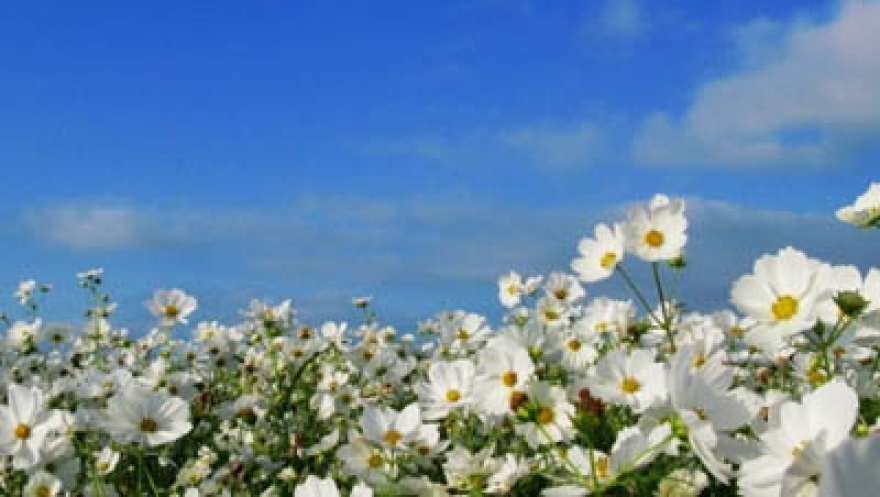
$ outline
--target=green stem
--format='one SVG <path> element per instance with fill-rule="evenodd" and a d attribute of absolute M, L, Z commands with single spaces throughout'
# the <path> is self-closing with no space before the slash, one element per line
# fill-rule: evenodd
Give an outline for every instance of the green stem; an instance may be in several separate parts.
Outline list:
<path fill-rule="evenodd" d="M 651 319 L 654 322 L 659 326 L 661 323 L 654 314 L 646 299 L 626 270 L 624 269 L 622 265 L 618 264 L 615 269 L 621 276 L 632 291 Z"/>

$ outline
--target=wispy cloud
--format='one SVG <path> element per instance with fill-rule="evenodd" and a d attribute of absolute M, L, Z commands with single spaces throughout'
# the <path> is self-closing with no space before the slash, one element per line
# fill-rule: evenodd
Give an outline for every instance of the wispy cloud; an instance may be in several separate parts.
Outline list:
<path fill-rule="evenodd" d="M 621 38 L 633 38 L 639 36 L 643 31 L 643 10 L 639 0 L 605 0 L 603 4 L 600 20 L 600 25 L 604 33 L 613 36 Z"/>
<path fill-rule="evenodd" d="M 517 152 L 525 154 L 531 161 L 544 167 L 573 168 L 589 166 L 604 154 L 605 137 L 600 128 L 592 123 L 586 123 L 571 127 L 564 127 L 530 126 L 502 133 L 501 137 L 503 142 Z"/>
<path fill-rule="evenodd" d="M 145 219 L 133 209 L 119 206 L 62 206 L 31 211 L 24 214 L 23 219 L 29 231 L 39 239 L 48 243 L 65 246 L 77 250 L 104 249 L 115 249 L 133 246 L 142 241 L 147 227 Z"/>
<path fill-rule="evenodd" d="M 365 147 L 366 151 L 377 154 L 413 157 L 450 167 L 467 167 L 491 165 L 501 162 L 536 169 L 579 169 L 592 166 L 599 160 L 607 156 L 607 136 L 598 124 L 590 121 L 569 123 L 527 123 L 517 126 L 500 126 L 494 130 L 473 130 L 453 136 L 426 136 L 406 137 L 389 140 L 374 140 Z"/>
<path fill-rule="evenodd" d="M 880 135 L 880 38 L 880 3 L 867 0 L 849 0 L 842 3 L 834 18 L 825 22 L 798 20 L 789 24 L 760 21 L 748 24 L 736 36 L 743 63 L 739 70 L 711 80 L 699 88 L 686 110 L 680 115 L 661 111 L 646 118 L 632 147 L 636 161 L 649 164 L 748 167 L 779 166 L 823 166 L 832 164 L 871 145 Z"/>

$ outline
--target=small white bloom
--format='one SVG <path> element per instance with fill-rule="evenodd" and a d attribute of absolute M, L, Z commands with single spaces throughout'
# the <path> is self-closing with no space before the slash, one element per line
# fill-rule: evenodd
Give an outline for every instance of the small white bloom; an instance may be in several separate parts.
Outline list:
<path fill-rule="evenodd" d="M 571 263 L 571 267 L 578 275 L 582 281 L 589 283 L 596 282 L 607 278 L 613 274 L 614 270 L 623 258 L 625 243 L 623 232 L 620 225 L 616 224 L 610 228 L 604 224 L 598 224 L 594 231 L 594 238 L 585 238 L 580 241 L 578 248 L 580 256 Z"/>
<path fill-rule="evenodd" d="M 195 311 L 197 307 L 197 302 L 195 298 L 178 289 L 167 290 L 161 289 L 155 292 L 153 298 L 146 303 L 147 308 L 151 311 L 153 315 L 160 319 L 163 326 L 173 326 L 177 324 L 187 324 L 187 317 Z"/>
<path fill-rule="evenodd" d="M 446 417 L 451 411 L 468 407 L 473 401 L 472 395 L 475 367 L 471 361 L 463 359 L 451 362 L 435 362 L 430 365 L 428 372 L 428 381 L 420 383 L 414 387 L 423 406 L 426 419 L 440 419 Z"/>
<path fill-rule="evenodd" d="M 618 350 L 611 351 L 599 361 L 591 377 L 594 383 L 591 390 L 598 397 L 606 402 L 629 406 L 636 412 L 643 412 L 652 405 L 665 399 L 667 395 L 667 390 L 664 365 L 655 362 L 652 351 L 637 349 L 628 355 Z"/>
<path fill-rule="evenodd" d="M 873 227 L 880 227 L 880 183 L 872 183 L 866 192 L 859 196 L 853 204 L 843 207 L 836 212 L 836 216 L 840 221 L 864 228 Z"/>
<path fill-rule="evenodd" d="M 670 260 L 681 256 L 687 241 L 686 231 L 688 224 L 684 212 L 684 201 L 679 199 L 671 200 L 664 196 L 658 195 L 653 198 L 648 208 L 636 208 L 631 211 L 628 219 L 622 226 L 628 251 L 640 258 L 649 262 Z"/>
<path fill-rule="evenodd" d="M 329 478 L 322 479 L 310 474 L 303 483 L 295 487 L 294 497 L 339 497 L 340 493 L 333 479 Z"/>
<path fill-rule="evenodd" d="M 43 471 L 39 471 L 30 477 L 23 491 L 23 497 L 54 497 L 61 494 L 62 487 L 62 483 L 60 479 L 50 473 Z"/>

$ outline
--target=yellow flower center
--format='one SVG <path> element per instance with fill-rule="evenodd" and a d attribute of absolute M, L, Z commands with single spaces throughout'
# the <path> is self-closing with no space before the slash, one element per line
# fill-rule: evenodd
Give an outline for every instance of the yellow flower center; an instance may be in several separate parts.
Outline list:
<path fill-rule="evenodd" d="M 605 456 L 599 456 L 596 461 L 596 473 L 599 478 L 606 479 L 610 477 L 609 464 L 609 459 Z"/>
<path fill-rule="evenodd" d="M 96 469 L 100 472 L 105 472 L 109 469 L 110 465 L 108 462 L 104 461 L 98 461 L 96 464 Z"/>
<path fill-rule="evenodd" d="M 509 295 L 514 296 L 518 295 L 519 293 L 519 286 L 514 284 L 512 284 L 507 286 L 506 290 Z"/>
<path fill-rule="evenodd" d="M 807 378 L 810 383 L 815 386 L 819 386 L 825 383 L 825 375 L 819 370 L 813 370 L 808 373 Z"/>
<path fill-rule="evenodd" d="M 621 391 L 627 394 L 633 394 L 637 392 L 641 389 L 641 383 L 633 377 L 625 377 L 621 382 L 619 387 Z"/>
<path fill-rule="evenodd" d="M 809 442 L 805 440 L 794 446 L 791 452 L 792 457 L 796 459 L 802 454 Z"/>
<path fill-rule="evenodd" d="M 603 333 L 608 331 L 609 329 L 609 325 L 607 322 L 603 321 L 595 324 L 595 330 L 598 332 Z"/>
<path fill-rule="evenodd" d="M 698 354 L 692 361 L 692 366 L 694 369 L 698 369 L 702 367 L 706 364 L 707 359 L 706 358 L 703 354 Z"/>
<path fill-rule="evenodd" d="M 381 466 L 383 462 L 383 459 L 381 455 L 376 453 L 372 453 L 366 462 L 370 468 L 377 468 Z"/>
<path fill-rule="evenodd" d="M 560 318 L 560 313 L 554 310 L 544 310 L 543 314 L 547 321 L 554 321 Z"/>
<path fill-rule="evenodd" d="M 657 248 L 662 246 L 665 241 L 665 237 L 663 233 L 657 230 L 653 229 L 645 233 L 644 239 L 645 243 L 649 246 L 653 248 Z"/>
<path fill-rule="evenodd" d="M 579 351 L 580 350 L 582 346 L 581 342 L 575 339 L 574 339 L 567 341 L 567 346 L 570 351 L 575 352 Z"/>
<path fill-rule="evenodd" d="M 786 321 L 791 319 L 797 314 L 799 307 L 799 301 L 794 297 L 790 295 L 782 295 L 777 297 L 771 308 L 774 318 L 778 321 Z"/>
<path fill-rule="evenodd" d="M 508 371 L 501 376 L 501 380 L 504 385 L 509 388 L 513 388 L 517 384 L 518 378 L 517 373 L 513 371 Z"/>
<path fill-rule="evenodd" d="M 617 254 L 613 252 L 607 252 L 600 258 L 600 266 L 605 269 L 608 269 L 614 265 L 617 261 Z"/>
<path fill-rule="evenodd" d="M 47 485 L 40 485 L 35 491 L 35 495 L 38 497 L 50 497 L 51 495 L 51 490 L 49 486 Z"/>
<path fill-rule="evenodd" d="M 144 418 L 141 422 L 139 427 L 141 432 L 148 433 L 155 433 L 159 427 L 155 419 L 149 418 Z"/>
<path fill-rule="evenodd" d="M 177 306 L 173 305 L 167 305 L 163 310 L 163 314 L 168 318 L 174 319 L 179 316 L 180 310 Z"/>
<path fill-rule="evenodd" d="M 458 402 L 461 398 L 461 392 L 456 389 L 448 389 L 445 395 L 447 401 L 451 403 Z"/>
<path fill-rule="evenodd" d="M 391 429 L 385 433 L 383 438 L 385 442 L 389 445 L 394 446 L 400 442 L 403 437 L 401 433 L 395 429 Z"/>
<path fill-rule="evenodd" d="M 14 430 L 14 434 L 17 439 L 22 440 L 26 440 L 30 438 L 32 433 L 32 428 L 28 425 L 23 423 L 19 423 Z"/>
<path fill-rule="evenodd" d="M 553 293 L 555 297 L 559 300 L 566 300 L 568 296 L 568 292 L 565 288 L 556 289 Z"/>
<path fill-rule="evenodd" d="M 537 415 L 537 422 L 540 424 L 548 424 L 553 422 L 555 418 L 555 412 L 550 408 L 546 407 L 542 407 L 539 411 Z"/>
<path fill-rule="evenodd" d="M 464 329 L 459 329 L 458 333 L 457 334 L 457 338 L 460 340 L 468 340 L 471 336 L 469 332 Z"/>
<path fill-rule="evenodd" d="M 739 326 L 733 326 L 728 329 L 729 333 L 737 337 L 741 337 L 745 334 L 745 330 L 741 327 Z"/>

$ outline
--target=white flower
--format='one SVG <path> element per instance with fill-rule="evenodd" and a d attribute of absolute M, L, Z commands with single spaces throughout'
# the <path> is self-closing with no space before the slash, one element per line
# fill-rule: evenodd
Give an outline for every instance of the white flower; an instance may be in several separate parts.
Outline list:
<path fill-rule="evenodd" d="M 596 450 L 589 450 L 577 445 L 570 448 L 564 455 L 566 461 L 565 468 L 576 470 L 580 482 L 591 482 L 596 481 L 601 485 L 609 483 L 622 475 L 636 470 L 647 465 L 663 451 L 672 440 L 671 428 L 667 423 L 656 427 L 646 434 L 636 427 L 629 427 L 621 430 L 609 454 Z M 583 486 L 566 485 L 545 490 L 542 495 L 554 497 L 587 495 L 591 489 Z"/>
<path fill-rule="evenodd" d="M 525 395 L 526 386 L 534 375 L 535 367 L 526 349 L 517 343 L 504 337 L 498 337 L 491 342 L 488 347 L 480 352 L 478 363 L 478 378 L 475 390 L 475 401 L 482 410 L 491 416 L 503 416 L 511 413 L 523 399 Z"/>
<path fill-rule="evenodd" d="M 99 474 L 106 475 L 113 472 L 120 459 L 120 454 L 108 446 L 103 448 L 100 452 L 96 454 L 95 468 Z"/>
<path fill-rule="evenodd" d="M 29 478 L 28 482 L 23 490 L 23 497 L 54 497 L 61 494 L 62 487 L 62 483 L 60 479 L 53 475 L 44 471 L 38 471 Z"/>
<path fill-rule="evenodd" d="M 572 421 L 575 411 L 574 406 L 568 402 L 565 391 L 561 388 L 540 382 L 535 382 L 530 385 L 527 396 L 528 402 L 520 408 L 528 411 L 529 418 L 527 422 L 515 425 L 516 432 L 525 438 L 530 447 L 536 448 L 542 445 L 551 444 L 565 440 L 570 440 L 574 434 L 574 429 Z"/>
<path fill-rule="evenodd" d="M 30 345 L 34 345 L 36 340 L 39 336 L 42 323 L 41 319 L 37 319 L 31 323 L 20 321 L 16 321 L 7 332 L 6 342 L 10 348 L 21 350 Z"/>
<path fill-rule="evenodd" d="M 186 324 L 188 316 L 194 312 L 197 307 L 197 302 L 195 298 L 178 289 L 167 290 L 161 289 L 155 292 L 152 300 L 148 301 L 146 305 L 153 315 L 160 319 L 163 326 L 173 326 L 177 324 Z"/>
<path fill-rule="evenodd" d="M 122 442 L 130 442 L 154 446 L 163 445 L 174 441 L 186 435 L 192 428 L 189 418 L 189 406 L 183 399 L 170 396 L 162 392 L 154 392 L 131 382 L 124 386 L 118 393 L 108 400 L 103 427 L 111 436 Z"/>
<path fill-rule="evenodd" d="M 875 497 L 880 489 L 880 473 L 877 469 L 877 465 L 880 460 L 880 436 L 874 434 L 865 439 L 858 439 L 850 438 L 839 444 L 837 448 L 829 452 L 822 462 L 821 477 L 819 484 L 819 495 L 823 497 Z"/>
<path fill-rule="evenodd" d="M 779 407 L 779 420 L 770 419 L 772 428 L 761 435 L 759 448 L 762 454 L 741 464 L 739 486 L 743 495 L 793 495 L 809 484 L 814 477 L 818 476 L 820 480 L 821 463 L 825 455 L 847 439 L 858 415 L 859 404 L 857 394 L 841 380 L 835 380 L 804 396 L 801 403 L 785 402 Z"/>
<path fill-rule="evenodd" d="M 303 483 L 295 487 L 294 497 L 339 497 L 340 493 L 333 479 L 329 478 L 322 479 L 310 474 Z"/>
<path fill-rule="evenodd" d="M 652 352 L 642 349 L 637 349 L 628 355 L 618 350 L 611 351 L 599 361 L 591 377 L 594 383 L 590 391 L 605 402 L 629 406 L 636 412 L 642 412 L 655 403 L 664 399 L 667 395 L 664 366 L 654 361 Z"/>
<path fill-rule="evenodd" d="M 829 266 L 808 257 L 799 251 L 789 247 L 779 251 L 776 255 L 764 255 L 755 262 L 753 274 L 740 277 L 734 284 L 731 293 L 731 302 L 742 312 L 755 320 L 756 324 L 746 335 L 746 341 L 768 353 L 782 347 L 784 337 L 806 330 L 814 325 L 818 317 L 819 308 L 817 304 L 828 297 L 829 289 L 826 283 Z"/>
<path fill-rule="evenodd" d="M 384 451 L 369 443 L 363 437 L 349 436 L 349 443 L 343 446 L 336 452 L 336 456 L 342 463 L 346 472 L 359 478 L 363 479 L 369 483 L 379 485 L 386 482 L 390 468 L 389 460 Z"/>
<path fill-rule="evenodd" d="M 53 430 L 60 428 L 60 421 L 56 412 L 44 409 L 44 396 L 41 390 L 35 386 L 30 388 L 12 384 L 7 387 L 8 405 L 0 406 L 0 454 L 7 456 L 12 456 L 13 467 L 17 469 L 23 469 L 32 467 L 40 461 L 40 455 L 49 434 Z"/>
<path fill-rule="evenodd" d="M 660 482 L 655 493 L 655 497 L 698 497 L 701 493 L 709 484 L 709 480 L 706 474 L 701 471 L 694 469 L 680 468 L 673 471 Z"/>
<path fill-rule="evenodd" d="M 684 212 L 684 201 L 679 199 L 671 200 L 664 196 L 658 195 L 653 198 L 648 208 L 636 208 L 631 211 L 628 219 L 622 226 L 623 231 L 628 251 L 649 262 L 669 260 L 680 257 L 687 240 L 686 228 L 688 224 Z"/>
<path fill-rule="evenodd" d="M 548 297 L 552 297 L 561 302 L 568 304 L 575 302 L 581 299 L 585 296 L 585 291 L 577 279 L 563 273 L 553 273 L 548 278 L 544 286 L 545 291 Z"/>
<path fill-rule="evenodd" d="M 366 407 L 361 418 L 361 424 L 366 438 L 385 447 L 392 449 L 399 449 L 418 436 L 421 424 L 421 414 L 418 404 L 414 403 L 409 405 L 401 411 L 397 411 L 391 408 L 371 406 Z"/>
<path fill-rule="evenodd" d="M 440 419 L 446 417 L 450 411 L 467 407 L 473 402 L 472 393 L 475 368 L 471 361 L 462 359 L 452 362 L 435 362 L 430 365 L 428 372 L 428 381 L 420 383 L 414 387 L 423 406 L 426 419 Z"/>
<path fill-rule="evenodd" d="M 853 204 L 843 207 L 836 212 L 837 218 L 841 221 L 861 227 L 865 228 L 872 227 L 880 227 L 880 183 L 872 183 L 866 192 L 859 196 Z"/>
<path fill-rule="evenodd" d="M 580 241 L 578 248 L 580 256 L 571 263 L 572 268 L 583 282 L 591 283 L 605 279 L 612 275 L 618 263 L 622 260 L 625 246 L 624 236 L 620 225 L 616 224 L 611 228 L 604 224 L 597 224 L 594 230 L 594 238 L 585 238 Z"/>
<path fill-rule="evenodd" d="M 521 298 L 524 293 L 524 287 L 522 279 L 518 273 L 512 271 L 506 275 L 499 278 L 498 283 L 498 297 L 500 302 L 506 307 L 511 308 L 517 306 L 520 302 Z"/>
<path fill-rule="evenodd" d="M 521 478 L 530 474 L 530 468 L 527 461 L 512 454 L 507 453 L 502 460 L 498 460 L 498 465 L 496 470 L 488 479 L 486 485 L 486 492 L 492 494 L 508 495 L 516 483 Z"/>
<path fill-rule="evenodd" d="M 35 280 L 25 280 L 20 282 L 16 290 L 13 295 L 21 303 L 19 304 L 25 305 L 30 302 L 37 287 L 37 284 Z"/>
<path fill-rule="evenodd" d="M 747 424 L 754 416 L 758 400 L 749 398 L 744 391 L 730 389 L 734 379 L 734 371 L 717 361 L 711 361 L 694 370 L 694 364 L 703 360 L 699 352 L 692 347 L 681 347 L 672 359 L 669 377 L 670 399 L 672 406 L 687 429 L 688 440 L 694 452 L 701 460 L 706 468 L 721 482 L 726 483 L 733 474 L 731 468 L 718 457 L 717 453 L 721 442 L 730 440 L 729 434 Z"/>

